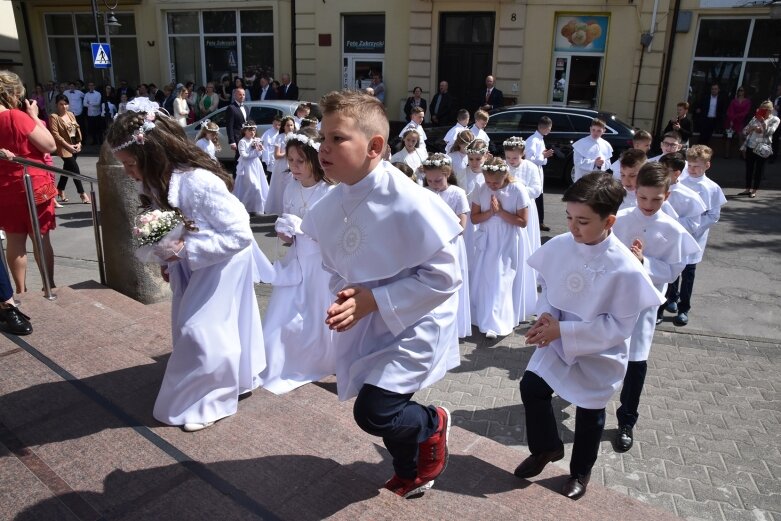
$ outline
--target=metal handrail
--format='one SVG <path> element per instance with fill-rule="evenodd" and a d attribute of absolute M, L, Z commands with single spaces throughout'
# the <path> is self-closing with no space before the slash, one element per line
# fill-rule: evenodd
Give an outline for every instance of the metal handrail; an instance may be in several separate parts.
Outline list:
<path fill-rule="evenodd" d="M 40 259 L 39 268 L 44 286 L 44 297 L 50 300 L 55 300 L 56 296 L 52 291 L 45 255 L 39 221 L 37 214 L 32 185 L 32 179 L 27 168 L 31 167 L 52 172 L 85 182 L 90 183 L 91 207 L 91 213 L 94 232 L 100 280 L 101 284 L 106 285 L 106 277 L 97 201 L 94 185 L 97 179 L 78 173 L 71 172 L 66 170 L 16 156 L 10 159 L 0 154 L 0 160 L 5 160 L 22 165 L 24 170 L 23 178 L 29 215 L 33 226 L 33 245 L 36 256 Z"/>

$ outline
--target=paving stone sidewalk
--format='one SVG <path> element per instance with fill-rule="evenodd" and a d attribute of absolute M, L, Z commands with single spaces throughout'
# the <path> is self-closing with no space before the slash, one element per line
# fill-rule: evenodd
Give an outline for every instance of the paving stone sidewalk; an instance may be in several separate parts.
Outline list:
<path fill-rule="evenodd" d="M 781 521 L 781 341 L 731 338 L 657 331 L 648 367 L 648 373 L 640 407 L 641 416 L 635 430 L 635 446 L 623 455 L 613 451 L 612 440 L 616 432 L 617 397 L 608 406 L 608 418 L 599 457 L 591 479 L 688 519 L 719 520 Z M 487 341 L 480 334 L 461 343 L 462 364 L 434 386 L 415 395 L 421 401 L 450 407 L 456 425 L 513 447 L 526 447 L 525 422 L 518 383 L 534 347 L 525 345 L 521 328 L 505 339 Z M 556 464 L 567 470 L 574 430 L 574 406 L 553 397 L 558 419 L 564 423 L 560 433 L 567 447 L 567 457 Z"/>

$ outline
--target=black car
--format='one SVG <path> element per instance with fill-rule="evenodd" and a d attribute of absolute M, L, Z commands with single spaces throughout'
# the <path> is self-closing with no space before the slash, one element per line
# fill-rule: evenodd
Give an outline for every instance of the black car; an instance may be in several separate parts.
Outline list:
<path fill-rule="evenodd" d="M 602 119 L 607 125 L 603 138 L 610 143 L 614 151 L 613 162 L 626 149 L 631 148 L 634 131 L 632 127 L 616 118 L 614 114 L 591 109 L 562 106 L 547 106 L 515 105 L 495 109 L 490 112 L 490 119 L 485 130 L 491 141 L 489 149 L 494 156 L 503 156 L 502 143 L 511 136 L 520 136 L 527 140 L 536 130 L 539 119 L 543 116 L 548 116 L 553 122 L 552 130 L 545 138 L 546 148 L 553 148 L 555 152 L 543 169 L 547 179 L 560 179 L 567 183 L 571 182 L 571 174 L 573 167 L 573 151 L 572 144 L 579 139 L 588 135 L 592 118 Z M 426 130 L 427 136 L 426 146 L 429 152 L 444 152 L 445 146 L 444 137 L 450 127 L 434 127 Z"/>

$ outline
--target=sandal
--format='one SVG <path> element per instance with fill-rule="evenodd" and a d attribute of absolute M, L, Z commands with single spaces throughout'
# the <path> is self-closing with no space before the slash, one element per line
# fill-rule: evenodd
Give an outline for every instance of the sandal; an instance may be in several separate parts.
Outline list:
<path fill-rule="evenodd" d="M 745 190 L 745 191 L 738 193 L 737 196 L 750 196 L 751 194 L 750 190 Z"/>
<path fill-rule="evenodd" d="M 84 204 L 91 204 L 91 201 L 89 197 L 86 193 L 81 193 L 80 196 L 81 202 Z"/>
<path fill-rule="evenodd" d="M 65 202 L 65 203 L 69 202 L 69 200 L 66 195 L 64 191 L 65 190 L 62 190 L 58 192 L 58 198 L 60 202 Z"/>
<path fill-rule="evenodd" d="M 757 195 L 754 191 L 754 193 L 749 194 L 749 198 L 756 198 L 757 196 Z"/>

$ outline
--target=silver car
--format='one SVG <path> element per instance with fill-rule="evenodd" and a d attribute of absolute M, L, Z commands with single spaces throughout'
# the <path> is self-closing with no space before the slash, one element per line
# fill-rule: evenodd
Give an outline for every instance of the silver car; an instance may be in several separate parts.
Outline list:
<path fill-rule="evenodd" d="M 301 104 L 309 102 L 282 100 L 270 100 L 266 101 L 251 101 L 243 103 L 248 112 L 248 118 L 254 121 L 257 126 L 257 136 L 261 137 L 266 130 L 270 128 L 275 117 L 293 116 L 297 107 Z M 234 161 L 235 153 L 230 147 L 227 136 L 226 127 L 226 106 L 212 112 L 203 118 L 185 127 L 185 132 L 189 139 L 195 142 L 203 121 L 207 119 L 215 123 L 220 127 L 218 135 L 221 147 L 216 153 L 217 160 L 226 161 Z M 309 103 L 311 108 L 310 117 L 314 116 L 319 118 L 320 114 L 316 103 Z"/>

